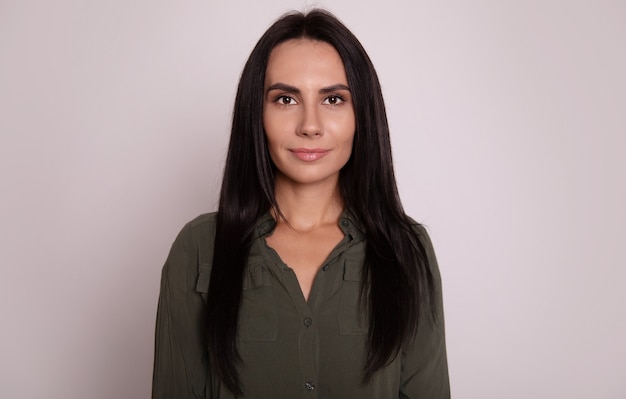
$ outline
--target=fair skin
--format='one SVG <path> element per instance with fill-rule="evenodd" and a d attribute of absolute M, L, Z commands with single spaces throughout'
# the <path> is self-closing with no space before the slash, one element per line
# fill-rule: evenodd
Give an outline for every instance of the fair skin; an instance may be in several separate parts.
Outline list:
<path fill-rule="evenodd" d="M 263 120 L 270 156 L 276 168 L 275 183 L 275 196 L 284 218 L 278 218 L 275 230 L 267 239 L 267 243 L 295 273 L 305 300 L 308 300 L 312 285 L 318 270 L 332 250 L 344 236 L 337 223 L 343 208 L 343 203 L 338 192 L 339 171 L 350 158 L 355 129 L 355 115 L 343 63 L 337 51 L 328 43 L 306 39 L 293 39 L 280 44 L 272 50 L 266 71 L 263 113 Z"/>

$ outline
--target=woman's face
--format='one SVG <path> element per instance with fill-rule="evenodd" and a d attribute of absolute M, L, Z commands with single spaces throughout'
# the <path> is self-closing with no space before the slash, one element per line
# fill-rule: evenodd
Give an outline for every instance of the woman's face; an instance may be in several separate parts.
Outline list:
<path fill-rule="evenodd" d="M 280 44 L 271 51 L 266 71 L 264 91 L 263 122 L 271 158 L 277 169 L 276 178 L 295 184 L 308 184 L 327 183 L 336 185 L 340 170 L 350 158 L 355 130 L 355 118 L 351 94 L 342 60 L 334 47 L 325 42 L 302 39 L 293 39 Z"/>

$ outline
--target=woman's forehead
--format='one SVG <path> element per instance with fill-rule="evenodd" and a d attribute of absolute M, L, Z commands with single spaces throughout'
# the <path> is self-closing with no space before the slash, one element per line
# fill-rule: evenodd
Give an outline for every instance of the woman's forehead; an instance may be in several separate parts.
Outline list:
<path fill-rule="evenodd" d="M 301 80 L 314 79 L 328 80 L 327 84 L 347 83 L 345 69 L 341 57 L 335 48 L 327 42 L 308 39 L 291 39 L 276 46 L 270 54 L 266 71 L 266 82 L 276 83 L 275 80 L 293 80 L 282 83 L 296 83 Z"/>

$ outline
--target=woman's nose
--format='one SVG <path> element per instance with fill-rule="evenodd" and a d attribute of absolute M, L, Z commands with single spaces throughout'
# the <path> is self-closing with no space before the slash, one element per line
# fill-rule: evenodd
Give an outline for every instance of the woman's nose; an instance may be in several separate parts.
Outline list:
<path fill-rule="evenodd" d="M 321 117 L 319 110 L 315 105 L 306 105 L 302 107 L 301 116 L 301 120 L 299 125 L 297 134 L 303 136 L 312 138 L 321 136 L 323 133 Z"/>

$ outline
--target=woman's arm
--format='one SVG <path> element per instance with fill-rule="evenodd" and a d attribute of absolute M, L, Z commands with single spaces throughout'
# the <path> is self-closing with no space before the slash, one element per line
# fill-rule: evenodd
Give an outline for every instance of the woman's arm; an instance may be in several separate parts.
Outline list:
<path fill-rule="evenodd" d="M 441 278 L 432 244 L 426 230 L 420 225 L 415 225 L 418 236 L 425 248 L 435 284 L 436 298 L 435 302 L 436 316 L 435 320 L 426 312 L 422 312 L 418 329 L 414 342 L 402 354 L 402 363 L 400 387 L 400 398 L 415 399 L 423 398 L 434 399 L 445 399 L 450 398 L 450 391 L 445 340 L 444 318 L 443 311 Z"/>
<path fill-rule="evenodd" d="M 204 302 L 199 289 L 199 274 L 201 246 L 207 247 L 206 223 L 199 223 L 197 218 L 182 230 L 173 245 L 162 272 L 161 288 L 157 312 L 155 350 L 152 393 L 152 399 L 181 399 L 204 398 L 207 390 L 208 359 L 205 336 L 206 319 Z"/>

